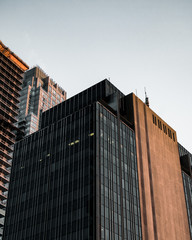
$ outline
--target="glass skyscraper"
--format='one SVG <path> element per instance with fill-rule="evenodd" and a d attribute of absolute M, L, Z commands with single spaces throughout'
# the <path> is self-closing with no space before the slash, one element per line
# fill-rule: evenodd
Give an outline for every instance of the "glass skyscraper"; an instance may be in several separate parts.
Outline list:
<path fill-rule="evenodd" d="M 45 111 L 50 108 L 63 101 L 66 99 L 66 92 L 56 83 L 38 66 L 32 68 L 25 72 L 22 87 L 20 100 L 19 109 L 18 121 L 17 125 L 20 130 L 24 132 L 17 137 L 21 139 L 23 135 L 27 135 L 33 133 L 39 129 L 39 123 L 41 112 Z"/>
<path fill-rule="evenodd" d="M 146 105 L 133 94 L 125 95 L 107 80 L 104 80 L 43 113 L 40 130 L 18 142 L 15 146 L 5 222 L 4 240 L 114 240 L 183 239 L 190 239 L 187 214 L 176 135 L 176 132 L 161 119 Z"/>
<path fill-rule="evenodd" d="M 141 226 L 138 181 L 135 136 L 133 129 L 129 127 L 128 123 L 121 120 L 117 108 L 118 96 L 124 96 L 111 84 L 105 80 L 44 113 L 43 114 L 41 130 L 27 137 L 22 141 L 18 142 L 15 147 L 7 213 L 6 214 L 6 225 L 4 239 L 52 239 L 83 239 L 115 239 L 141 239 Z"/>

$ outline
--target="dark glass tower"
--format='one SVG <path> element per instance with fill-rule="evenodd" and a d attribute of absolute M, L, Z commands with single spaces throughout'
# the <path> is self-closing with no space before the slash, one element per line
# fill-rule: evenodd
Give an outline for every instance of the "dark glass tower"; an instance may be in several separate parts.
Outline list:
<path fill-rule="evenodd" d="M 27 137 L 16 144 L 13 159 L 13 165 L 10 183 L 8 207 L 6 214 L 6 225 L 3 239 L 27 240 L 60 239 L 65 240 L 128 239 L 141 239 L 141 228 L 138 180 L 135 135 L 131 125 L 127 119 L 122 119 L 119 110 L 119 98 L 125 96 L 109 82 L 105 80 L 43 113 L 41 130 Z"/>
<path fill-rule="evenodd" d="M 106 79 L 52 108 L 42 114 L 41 129 L 35 133 L 18 142 L 15 146 L 8 198 L 8 203 L 5 222 L 4 240 L 128 240 L 148 240 L 181 239 L 190 240 L 190 233 L 191 223 L 188 219 L 189 205 L 186 204 L 176 132 L 144 103 L 133 94 L 125 96 Z"/>
<path fill-rule="evenodd" d="M 181 144 L 178 144 L 180 157 L 182 172 L 183 181 L 185 196 L 187 209 L 189 225 L 191 237 L 192 240 L 192 154 L 185 149 Z"/>

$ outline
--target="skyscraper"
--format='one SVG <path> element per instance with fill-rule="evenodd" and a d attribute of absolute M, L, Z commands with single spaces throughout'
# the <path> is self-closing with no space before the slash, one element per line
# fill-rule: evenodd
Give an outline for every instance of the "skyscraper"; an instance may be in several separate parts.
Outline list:
<path fill-rule="evenodd" d="M 20 101 L 20 109 L 18 127 L 25 132 L 26 135 L 33 133 L 39 129 L 39 123 L 41 112 L 46 110 L 65 100 L 66 98 L 66 92 L 45 73 L 40 67 L 37 66 L 25 72 L 23 82 Z"/>
<path fill-rule="evenodd" d="M 7 193 L 9 180 L 10 168 L 11 164 L 10 160 L 12 157 L 13 145 L 15 141 L 15 134 L 14 132 L 16 128 L 15 123 L 17 122 L 18 110 L 18 106 L 21 87 L 22 81 L 22 75 L 29 67 L 15 54 L 0 41 L 0 237 L 1 239 L 4 221 L 5 209 L 6 205 Z"/>
<path fill-rule="evenodd" d="M 4 240 L 54 239 L 71 240 L 93 240 L 108 239 L 112 240 L 131 239 L 190 239 L 189 225 L 183 185 L 176 132 L 145 104 L 133 94 L 125 95 L 107 80 L 103 80 L 99 83 L 50 109 L 42 114 L 41 129 L 16 144 L 13 159 L 13 163 L 5 225 Z"/>

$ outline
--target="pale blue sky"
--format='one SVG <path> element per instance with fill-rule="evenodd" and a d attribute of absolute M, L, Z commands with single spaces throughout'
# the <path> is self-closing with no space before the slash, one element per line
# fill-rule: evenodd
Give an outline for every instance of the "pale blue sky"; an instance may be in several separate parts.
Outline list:
<path fill-rule="evenodd" d="M 0 0 L 0 39 L 31 67 L 37 64 L 55 81 L 67 91 L 69 97 L 79 92 L 105 78 L 110 78 L 112 83 L 118 87 L 124 94 L 137 91 L 138 96 L 144 101 L 144 87 L 146 87 L 150 102 L 150 107 L 171 126 L 177 131 L 178 141 L 192 153 L 192 143 L 191 139 L 192 131 L 192 16 L 192 0 L 186 0 L 79 0 L 35 0 L 31 1 L 23 0 Z"/>

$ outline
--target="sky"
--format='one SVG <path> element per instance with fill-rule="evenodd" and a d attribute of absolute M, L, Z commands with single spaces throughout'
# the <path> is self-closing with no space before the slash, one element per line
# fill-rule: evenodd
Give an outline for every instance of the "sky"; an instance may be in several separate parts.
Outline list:
<path fill-rule="evenodd" d="M 71 0 L 5 0 L 0 0 L 0 40 L 31 67 L 38 65 L 56 82 L 67 91 L 68 98 L 106 78 L 110 78 L 111 82 L 125 94 L 133 92 L 143 101 L 145 97 L 144 88 L 146 88 L 150 103 L 150 108 L 154 111 L 177 132 L 178 141 L 192 154 L 192 143 L 191 139 L 192 129 L 192 6 L 192 0 Z"/>

